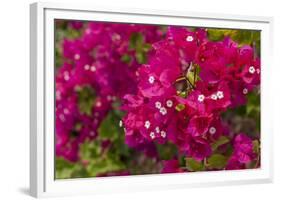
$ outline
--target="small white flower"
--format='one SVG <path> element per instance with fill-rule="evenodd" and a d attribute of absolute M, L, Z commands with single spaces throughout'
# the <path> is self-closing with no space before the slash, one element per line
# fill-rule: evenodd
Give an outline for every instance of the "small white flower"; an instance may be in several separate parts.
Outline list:
<path fill-rule="evenodd" d="M 122 127 L 123 125 L 123 123 L 121 119 L 119 122 L 119 127 Z"/>
<path fill-rule="evenodd" d="M 59 117 L 61 121 L 65 121 L 65 117 L 64 114 L 60 114 Z"/>
<path fill-rule="evenodd" d="M 220 99 L 224 98 L 224 93 L 222 91 L 218 91 L 217 93 L 217 97 Z"/>
<path fill-rule="evenodd" d="M 246 88 L 243 89 L 243 94 L 247 94 L 248 93 L 248 89 Z"/>
<path fill-rule="evenodd" d="M 56 99 L 59 100 L 61 99 L 61 95 L 60 91 L 56 91 Z"/>
<path fill-rule="evenodd" d="M 96 107 L 101 107 L 102 103 L 99 101 L 96 102 Z"/>
<path fill-rule="evenodd" d="M 167 113 L 167 109 L 165 107 L 161 107 L 160 109 L 160 113 L 163 115 L 166 115 Z"/>
<path fill-rule="evenodd" d="M 69 75 L 69 72 L 65 71 L 64 74 L 64 78 L 67 82 L 70 78 Z"/>
<path fill-rule="evenodd" d="M 216 98 L 218 98 L 216 94 L 212 94 L 211 97 L 211 99 L 216 100 L 218 99 Z"/>
<path fill-rule="evenodd" d="M 160 132 L 160 128 L 158 127 L 155 128 L 156 133 L 159 133 Z"/>
<path fill-rule="evenodd" d="M 96 67 L 95 66 L 91 66 L 90 70 L 93 72 L 97 71 L 96 70 Z"/>
<path fill-rule="evenodd" d="M 80 55 L 79 54 L 75 54 L 74 57 L 75 60 L 79 60 L 80 59 Z"/>
<path fill-rule="evenodd" d="M 149 83 L 153 84 L 154 83 L 155 79 L 153 76 L 149 76 Z"/>
<path fill-rule="evenodd" d="M 216 128 L 215 127 L 211 127 L 210 126 L 209 133 L 213 135 L 214 134 L 216 133 Z"/>
<path fill-rule="evenodd" d="M 90 68 L 90 66 L 88 64 L 84 66 L 85 71 L 86 70 L 89 70 Z"/>
<path fill-rule="evenodd" d="M 68 75 L 64 75 L 64 79 L 67 81 L 68 81 L 70 77 Z"/>
<path fill-rule="evenodd" d="M 155 133 L 154 132 L 150 132 L 150 136 L 153 140 L 155 137 Z"/>
<path fill-rule="evenodd" d="M 198 100 L 199 102 L 203 102 L 205 98 L 206 97 L 202 94 L 200 95 L 198 95 Z"/>
<path fill-rule="evenodd" d="M 166 132 L 165 131 L 161 131 L 161 137 L 165 138 L 166 136 Z"/>
<path fill-rule="evenodd" d="M 249 69 L 249 73 L 254 74 L 255 73 L 255 69 L 254 66 L 250 66 Z"/>
<path fill-rule="evenodd" d="M 155 107 L 158 109 L 162 108 L 161 107 L 161 103 L 158 101 L 156 102 L 155 103 Z"/>
<path fill-rule="evenodd" d="M 111 101 L 112 100 L 112 96 L 108 95 L 107 98 L 108 101 Z"/>
<path fill-rule="evenodd" d="M 194 36 L 187 36 L 186 39 L 187 42 L 192 42 L 194 38 L 192 37 Z"/>
<path fill-rule="evenodd" d="M 65 107 L 63 111 L 64 113 L 65 114 L 69 114 L 69 110 L 66 108 Z"/>
<path fill-rule="evenodd" d="M 173 105 L 173 101 L 171 100 L 167 100 L 166 103 L 167 107 L 171 108 Z"/>
<path fill-rule="evenodd" d="M 150 121 L 145 121 L 145 125 L 144 125 L 146 129 L 149 129 L 150 125 Z"/>
<path fill-rule="evenodd" d="M 89 29 L 87 29 L 85 30 L 86 34 L 90 34 L 91 32 L 91 30 Z"/>

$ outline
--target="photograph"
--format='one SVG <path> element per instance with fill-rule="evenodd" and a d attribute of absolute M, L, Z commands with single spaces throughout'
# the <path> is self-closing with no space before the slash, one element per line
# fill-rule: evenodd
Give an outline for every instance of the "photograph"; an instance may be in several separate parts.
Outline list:
<path fill-rule="evenodd" d="M 152 24 L 73 20 L 67 19 L 54 19 L 54 97 L 54 129 L 55 138 L 54 150 L 55 154 L 55 179 L 69 179 L 97 177 L 126 176 L 177 173 L 202 173 L 200 172 L 243 170 L 256 169 L 261 167 L 261 116 L 260 100 L 261 96 L 261 30 Z"/>

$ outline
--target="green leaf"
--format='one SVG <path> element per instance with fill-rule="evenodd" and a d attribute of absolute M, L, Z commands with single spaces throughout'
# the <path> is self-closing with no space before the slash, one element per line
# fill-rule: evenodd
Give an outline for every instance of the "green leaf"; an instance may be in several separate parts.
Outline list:
<path fill-rule="evenodd" d="M 144 38 L 142 34 L 140 33 L 133 33 L 130 38 L 129 47 L 130 50 L 136 49 L 140 47 L 143 43 L 144 42 Z"/>
<path fill-rule="evenodd" d="M 93 107 L 96 95 L 94 89 L 92 87 L 88 86 L 84 86 L 82 87 L 78 87 L 77 86 L 76 91 L 78 94 L 78 103 L 79 109 L 82 114 L 85 114 L 89 116 L 92 114 L 92 107 Z"/>
<path fill-rule="evenodd" d="M 101 145 L 97 142 L 99 141 L 90 141 L 86 140 L 83 144 L 80 145 L 80 155 L 81 159 L 87 161 L 97 157 L 101 154 L 102 150 Z"/>
<path fill-rule="evenodd" d="M 131 56 L 127 54 L 125 54 L 121 57 L 121 61 L 127 63 L 127 64 L 131 62 Z"/>
<path fill-rule="evenodd" d="M 183 104 L 179 104 L 174 108 L 179 112 L 185 109 L 185 105 Z"/>
<path fill-rule="evenodd" d="M 212 168 L 213 169 L 223 169 L 225 166 L 227 162 L 227 157 L 223 155 L 219 154 L 213 154 L 212 156 L 207 159 L 208 167 Z"/>
<path fill-rule="evenodd" d="M 251 143 L 253 143 L 253 149 L 254 153 L 259 154 L 260 150 L 260 144 L 258 140 L 255 140 Z"/>
<path fill-rule="evenodd" d="M 143 46 L 143 50 L 142 48 L 143 52 L 148 52 L 151 48 L 151 44 L 147 43 L 146 42 Z"/>
<path fill-rule="evenodd" d="M 55 173 L 55 178 L 57 179 L 70 178 L 75 166 L 75 164 L 68 161 L 62 158 L 58 157 L 57 156 L 55 163 L 56 166 L 54 167 L 56 168 Z"/>
<path fill-rule="evenodd" d="M 99 159 L 91 160 L 90 164 L 86 167 L 87 170 L 90 175 L 91 176 L 95 176 L 99 174 L 104 173 L 116 171 L 123 170 L 125 169 L 125 166 L 120 162 L 116 160 L 108 159 L 110 158 L 106 158 L 104 159 Z"/>
<path fill-rule="evenodd" d="M 186 166 L 189 171 L 203 171 L 205 168 L 202 162 L 196 160 L 192 158 L 186 158 Z"/>
<path fill-rule="evenodd" d="M 143 52 L 139 51 L 137 52 L 136 52 L 135 56 L 137 61 L 139 64 L 143 64 L 146 63 L 147 58 L 146 60 L 146 54 Z"/>
<path fill-rule="evenodd" d="M 229 138 L 228 138 L 225 136 L 221 136 L 220 138 L 211 145 L 212 146 L 212 150 L 214 151 L 220 146 L 225 144 L 229 142 Z"/>
<path fill-rule="evenodd" d="M 177 148 L 174 144 L 170 143 L 167 143 L 163 145 L 162 144 L 158 144 L 156 145 L 157 149 L 157 151 L 161 160 L 169 160 L 173 158 L 177 153 Z"/>
<path fill-rule="evenodd" d="M 119 128 L 118 125 L 119 123 L 117 119 L 114 116 L 112 112 L 109 112 L 102 122 L 98 130 L 99 133 L 101 138 L 103 138 L 113 140 L 117 137 L 118 137 L 119 131 L 118 132 Z"/>

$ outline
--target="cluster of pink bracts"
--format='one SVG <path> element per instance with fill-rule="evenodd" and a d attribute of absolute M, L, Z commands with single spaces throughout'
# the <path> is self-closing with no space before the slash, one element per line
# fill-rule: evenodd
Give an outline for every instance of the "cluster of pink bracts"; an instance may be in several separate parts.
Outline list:
<path fill-rule="evenodd" d="M 209 157 L 214 153 L 211 145 L 217 141 L 222 135 L 228 138 L 233 150 L 227 162 L 225 169 L 243 169 L 250 162 L 256 159 L 258 155 L 254 153 L 252 139 L 240 132 L 230 136 L 228 126 L 223 121 L 221 116 L 223 112 L 230 108 L 238 107 L 247 103 L 247 94 L 260 85 L 260 62 L 251 46 L 240 46 L 228 37 L 222 41 L 214 42 L 209 40 L 205 29 L 190 30 L 186 28 L 169 26 L 165 33 L 160 26 L 101 23 L 88 22 L 84 27 L 82 36 L 74 40 L 64 40 L 63 45 L 63 54 L 66 62 L 58 70 L 56 76 L 56 154 L 72 161 L 76 161 L 79 157 L 79 145 L 87 139 L 95 139 L 98 134 L 97 129 L 104 118 L 112 108 L 112 103 L 118 99 L 123 101 L 121 109 L 127 113 L 120 122 L 120 126 L 124 127 L 125 137 L 125 143 L 132 148 L 136 148 L 148 146 L 154 143 L 163 144 L 170 142 L 176 145 L 180 154 L 201 161 Z M 143 43 L 152 44 L 152 50 L 148 52 L 148 63 L 139 65 L 136 58 L 136 48 L 130 48 L 132 34 L 140 33 L 144 39 Z M 79 91 L 84 87 L 91 87 L 95 92 L 95 100 L 90 114 L 80 113 L 79 108 Z M 186 171 L 180 167 L 177 160 L 164 161 L 163 172 L 177 172 Z M 131 59 L 127 62 L 123 62 L 124 54 Z M 72 25 L 77 28 L 81 28 L 78 23 Z"/>
<path fill-rule="evenodd" d="M 136 84 L 136 71 L 139 66 L 138 62 L 134 59 L 135 49 L 129 49 L 131 34 L 140 33 L 145 37 L 145 43 L 153 43 L 157 41 L 162 37 L 162 33 L 159 28 L 155 26 L 102 23 L 94 23 L 90 22 L 83 25 L 86 26 L 81 37 L 73 40 L 69 40 L 65 39 L 62 44 L 63 48 L 64 63 L 57 72 L 56 77 L 56 155 L 61 156 L 71 161 L 76 161 L 78 158 L 79 145 L 87 139 L 94 139 L 98 135 L 97 130 L 100 124 L 107 114 L 112 108 L 112 103 L 117 99 L 121 99 L 126 93 L 135 93 L 137 89 Z M 95 93 L 95 101 L 90 114 L 81 113 L 78 106 L 79 96 L 79 91 L 86 87 L 92 89 Z M 70 22 L 74 29 L 81 29 L 83 24 L 78 22 Z M 121 60 L 124 55 L 128 56 L 133 59 L 126 63 Z"/>

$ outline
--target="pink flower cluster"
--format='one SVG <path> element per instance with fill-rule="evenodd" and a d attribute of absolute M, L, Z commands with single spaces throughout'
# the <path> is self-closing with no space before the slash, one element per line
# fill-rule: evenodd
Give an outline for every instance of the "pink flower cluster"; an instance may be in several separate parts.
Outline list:
<path fill-rule="evenodd" d="M 179 27 L 169 26 L 166 37 L 152 44 L 153 50 L 149 57 L 148 63 L 137 69 L 137 91 L 129 92 L 124 96 L 123 108 L 127 113 L 122 122 L 125 130 L 126 142 L 129 146 L 134 147 L 152 142 L 163 144 L 169 141 L 175 144 L 183 155 L 193 158 L 198 161 L 204 160 L 213 154 L 212 146 L 222 135 L 231 138 L 230 143 L 233 147 L 233 152 L 227 164 L 227 169 L 240 169 L 256 157 L 253 151 L 252 139 L 242 133 L 234 136 L 229 135 L 229 129 L 222 119 L 222 113 L 228 109 L 247 104 L 246 95 L 260 85 L 260 61 L 252 47 L 247 45 L 241 46 L 227 37 L 222 41 L 215 42 L 208 39 L 206 30 L 198 28 L 194 30 Z M 181 172 L 175 160 L 166 161 L 167 166 L 164 167 L 164 172 Z"/>
<path fill-rule="evenodd" d="M 64 64 L 60 67 L 56 73 L 56 155 L 61 156 L 70 161 L 76 161 L 79 157 L 79 145 L 87 139 L 93 139 L 99 134 L 97 130 L 104 118 L 112 107 L 112 102 L 123 97 L 126 93 L 135 93 L 137 89 L 136 84 L 137 79 L 135 72 L 139 65 L 135 57 L 135 49 L 129 49 L 130 41 L 132 34 L 140 33 L 144 38 L 144 42 L 149 43 L 154 43 L 162 38 L 162 34 L 158 26 L 126 24 L 100 23 L 88 22 L 90 23 L 84 23 L 84 27 L 82 36 L 76 39 L 72 40 L 65 39 L 62 44 L 63 48 Z M 79 93 L 86 88 L 89 90 L 91 95 L 94 95 L 94 101 L 89 113 L 83 112 L 79 108 Z M 79 22 L 69 22 L 74 29 L 82 29 L 83 23 Z M 124 55 L 128 55 L 131 59 L 126 63 L 121 60 Z"/>

